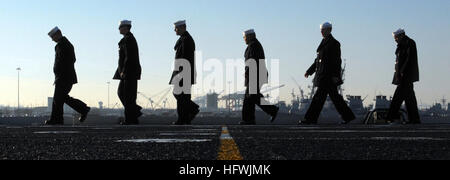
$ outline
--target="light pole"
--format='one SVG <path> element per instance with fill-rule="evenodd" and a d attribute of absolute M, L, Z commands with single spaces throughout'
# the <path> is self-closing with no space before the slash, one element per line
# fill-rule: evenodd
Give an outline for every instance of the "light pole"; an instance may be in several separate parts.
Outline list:
<path fill-rule="evenodd" d="M 108 109 L 110 109 L 110 86 L 111 82 L 107 82 L 108 86 Z"/>
<path fill-rule="evenodd" d="M 231 113 L 231 102 L 232 104 L 231 97 L 231 83 L 233 82 L 229 81 L 228 84 L 229 93 L 229 97 L 227 98 L 229 98 L 228 103 L 228 107 L 230 115 Z"/>
<path fill-rule="evenodd" d="M 20 73 L 21 69 L 19 66 L 16 70 L 18 71 L 18 84 L 17 88 L 18 86 L 17 101 L 17 108 L 19 111 L 20 107 Z"/>

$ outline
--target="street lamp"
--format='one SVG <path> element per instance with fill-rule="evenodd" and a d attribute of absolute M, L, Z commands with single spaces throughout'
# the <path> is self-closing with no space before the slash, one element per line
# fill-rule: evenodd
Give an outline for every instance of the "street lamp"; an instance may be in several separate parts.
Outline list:
<path fill-rule="evenodd" d="M 19 111 L 20 107 L 20 73 L 21 69 L 19 66 L 16 70 L 18 71 L 18 84 L 17 88 L 18 86 L 17 101 L 17 108 Z"/>
<path fill-rule="evenodd" d="M 110 86 L 111 82 L 107 82 L 108 86 L 108 109 L 110 109 Z"/>
<path fill-rule="evenodd" d="M 231 97 L 231 86 L 232 82 L 230 80 L 228 83 L 229 94 L 228 101 L 228 107 L 230 115 L 231 113 L 231 104 L 232 106 L 231 102 L 232 104 Z"/>

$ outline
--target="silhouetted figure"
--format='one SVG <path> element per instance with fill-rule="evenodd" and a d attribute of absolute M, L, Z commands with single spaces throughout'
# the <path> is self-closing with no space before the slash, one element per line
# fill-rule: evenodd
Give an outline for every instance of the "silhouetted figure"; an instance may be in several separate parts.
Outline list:
<path fill-rule="evenodd" d="M 178 120 L 172 124 L 177 125 L 190 125 L 200 111 L 198 105 L 191 100 L 191 90 L 193 85 L 196 84 L 195 69 L 195 43 L 192 37 L 186 29 L 187 28 L 186 21 L 179 21 L 174 23 L 176 35 L 180 36 L 174 48 L 176 52 L 175 61 L 176 65 L 171 78 L 169 84 L 175 85 L 174 90 L 174 95 L 177 101 L 177 108 Z M 181 66 L 177 67 L 177 64 Z"/>
<path fill-rule="evenodd" d="M 393 81 L 393 85 L 398 85 L 392 100 L 390 108 L 387 119 L 391 121 L 398 118 L 399 111 L 403 102 L 405 102 L 407 108 L 409 123 L 412 124 L 420 124 L 421 122 L 419 114 L 417 102 L 414 90 L 414 83 L 419 81 L 419 75 L 418 58 L 416 45 L 415 41 L 408 37 L 403 29 L 399 29 L 399 30 L 393 33 L 395 40 L 398 44 L 396 52 L 396 58 L 395 73 Z"/>
<path fill-rule="evenodd" d="M 52 111 L 50 120 L 46 121 L 45 125 L 64 125 L 64 116 L 63 108 L 64 104 L 68 105 L 76 111 L 81 114 L 79 120 L 82 124 L 86 119 L 90 109 L 86 104 L 79 100 L 71 97 L 69 95 L 73 85 L 77 83 L 77 77 L 74 66 L 76 59 L 73 45 L 69 41 L 66 37 L 63 36 L 61 31 L 57 26 L 48 33 L 48 34 L 57 44 L 55 48 L 55 60 L 54 65 L 55 83 L 54 81 L 55 88 L 52 107 Z"/>
<path fill-rule="evenodd" d="M 256 32 L 252 29 L 244 32 L 244 42 L 248 45 L 245 54 L 246 67 L 245 74 L 245 80 L 246 92 L 243 104 L 242 117 L 242 122 L 239 123 L 242 125 L 252 125 L 256 124 L 255 109 L 257 104 L 265 113 L 270 114 L 271 118 L 270 121 L 273 122 L 277 116 L 279 108 L 266 102 L 266 104 L 262 101 L 264 97 L 260 91 L 261 86 L 268 82 L 268 72 L 266 68 L 265 61 L 265 57 L 264 50 L 261 44 L 256 37 Z"/>
<path fill-rule="evenodd" d="M 341 115 L 344 121 L 341 124 L 346 124 L 355 119 L 355 115 L 346 103 L 343 97 L 338 93 L 338 86 L 343 85 L 342 74 L 342 70 L 341 66 L 342 62 L 340 44 L 332 35 L 332 25 L 329 23 L 325 23 L 321 25 L 321 31 L 323 39 L 317 50 L 317 58 L 310 68 L 306 71 L 305 77 L 307 78 L 315 73 L 314 84 L 317 88 L 317 90 L 314 96 L 311 104 L 305 116 L 304 121 L 300 121 L 299 124 L 307 125 L 312 124 L 318 124 L 318 119 L 328 96 L 329 95 L 337 110 Z"/>
<path fill-rule="evenodd" d="M 136 125 L 140 123 L 138 119 L 142 114 L 142 108 L 136 104 L 138 84 L 138 80 L 142 79 L 141 78 L 141 67 L 139 59 L 139 52 L 137 42 L 134 36 L 130 31 L 132 27 L 131 21 L 125 20 L 120 22 L 119 27 L 120 32 L 124 37 L 119 43 L 119 55 L 118 68 L 115 74 L 113 79 L 121 81 L 118 88 L 118 95 L 125 109 L 125 120 L 119 123 L 122 125 Z"/>

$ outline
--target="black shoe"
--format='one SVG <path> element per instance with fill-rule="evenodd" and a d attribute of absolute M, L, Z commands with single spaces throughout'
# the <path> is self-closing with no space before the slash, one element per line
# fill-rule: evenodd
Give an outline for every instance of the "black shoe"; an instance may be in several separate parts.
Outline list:
<path fill-rule="evenodd" d="M 91 110 L 91 109 L 92 108 L 88 107 L 86 112 L 80 115 L 82 116 L 79 118 L 79 122 L 82 123 L 84 123 L 87 118 L 88 115 Z"/>
<path fill-rule="evenodd" d="M 125 125 L 123 126 L 130 125 L 139 125 L 139 121 L 137 119 L 133 121 L 128 121 L 124 118 L 119 118 L 119 125 Z"/>
<path fill-rule="evenodd" d="M 393 120 L 386 120 L 386 123 L 389 124 L 394 124 L 396 122 Z"/>
<path fill-rule="evenodd" d="M 44 125 L 64 125 L 64 122 L 58 121 L 48 120 L 44 122 Z"/>
<path fill-rule="evenodd" d="M 143 117 L 143 115 L 142 111 L 141 113 L 142 107 L 138 106 L 137 110 L 138 110 L 137 114 L 137 118 L 140 118 L 142 115 Z"/>
<path fill-rule="evenodd" d="M 303 120 L 299 121 L 298 125 L 317 125 L 317 122 L 310 121 L 306 120 L 301 121 Z"/>
<path fill-rule="evenodd" d="M 194 111 L 194 113 L 193 111 L 191 115 L 190 113 L 190 117 L 189 120 L 192 121 L 193 121 L 200 112 L 200 111 L 197 107 Z"/>
<path fill-rule="evenodd" d="M 270 122 L 273 123 L 276 119 L 278 115 L 279 110 L 279 106 L 278 108 L 277 106 L 275 114 L 271 116 L 273 117 L 270 118 Z"/>
<path fill-rule="evenodd" d="M 252 122 L 242 121 L 238 124 L 241 125 L 256 125 L 256 122 Z"/>
<path fill-rule="evenodd" d="M 124 121 L 119 124 L 125 126 L 132 125 L 139 125 L 139 122 L 135 121 L 137 122 L 130 122 Z"/>
<path fill-rule="evenodd" d="M 393 119 L 389 119 L 391 120 L 387 119 L 386 122 L 386 124 L 391 125 L 404 125 L 408 123 L 400 121 L 400 119 L 397 120 Z"/>
<path fill-rule="evenodd" d="M 172 125 L 186 125 L 186 123 L 178 121 L 174 122 L 173 121 Z"/>
<path fill-rule="evenodd" d="M 350 121 L 343 121 L 339 124 L 342 125 L 346 125 L 352 122 Z"/>
<path fill-rule="evenodd" d="M 418 125 L 422 123 L 420 122 L 408 122 L 405 124 L 412 125 Z"/>
<path fill-rule="evenodd" d="M 357 118 L 353 118 L 349 120 L 345 120 L 340 123 L 341 125 L 345 125 L 349 124 Z"/>

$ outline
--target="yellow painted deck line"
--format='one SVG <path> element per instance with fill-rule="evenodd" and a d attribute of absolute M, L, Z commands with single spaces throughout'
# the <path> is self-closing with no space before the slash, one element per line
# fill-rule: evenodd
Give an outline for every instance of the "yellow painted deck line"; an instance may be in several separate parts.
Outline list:
<path fill-rule="evenodd" d="M 217 160 L 243 160 L 243 157 L 242 157 L 238 147 L 234 140 L 229 133 L 228 128 L 224 126 L 222 129 L 222 134 L 220 138 L 221 142 Z"/>

